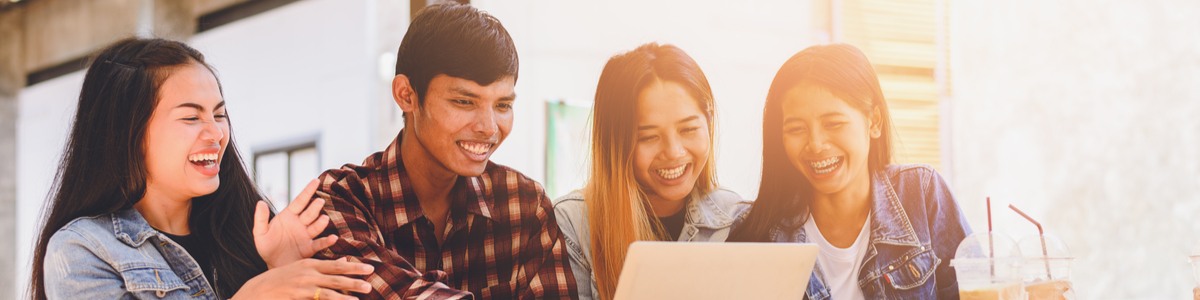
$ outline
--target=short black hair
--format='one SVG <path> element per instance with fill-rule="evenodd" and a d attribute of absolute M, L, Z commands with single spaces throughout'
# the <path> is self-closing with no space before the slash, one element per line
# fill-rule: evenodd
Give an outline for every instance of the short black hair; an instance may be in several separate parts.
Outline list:
<path fill-rule="evenodd" d="M 441 74 L 470 80 L 482 85 L 489 85 L 507 76 L 512 76 L 515 82 L 518 71 L 518 57 L 513 40 L 499 20 L 489 14 L 469 5 L 450 2 L 431 5 L 424 8 L 414 17 L 397 51 L 396 75 L 405 74 L 417 95 L 419 106 L 424 104 L 424 96 L 433 77 Z"/>

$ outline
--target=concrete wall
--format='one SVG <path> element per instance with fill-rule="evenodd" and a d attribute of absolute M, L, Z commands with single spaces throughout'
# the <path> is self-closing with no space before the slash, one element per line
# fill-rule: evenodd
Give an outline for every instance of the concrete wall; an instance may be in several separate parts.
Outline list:
<path fill-rule="evenodd" d="M 1062 237 L 1077 257 L 1073 276 L 1082 299 L 1185 299 L 1194 283 L 1184 254 L 1200 254 L 1194 246 L 1200 235 L 1200 139 L 1200 43 L 1200 2 L 1190 1 L 953 1 L 950 40 L 952 93 L 949 133 L 955 193 L 976 230 L 986 230 L 984 197 L 992 196 L 997 229 L 1016 237 L 1036 235 L 1036 229 L 1004 206 L 1011 202 L 1042 222 L 1047 230 Z"/>

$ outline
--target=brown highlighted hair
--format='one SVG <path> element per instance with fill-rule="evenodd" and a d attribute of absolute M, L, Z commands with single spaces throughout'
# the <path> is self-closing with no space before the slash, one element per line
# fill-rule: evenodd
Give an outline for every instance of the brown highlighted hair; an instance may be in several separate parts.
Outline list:
<path fill-rule="evenodd" d="M 713 139 L 715 118 L 712 92 L 706 77 L 696 62 L 676 46 L 650 43 L 611 58 L 604 67 L 598 82 L 593 111 L 591 162 L 588 184 L 584 190 L 584 198 L 587 204 L 593 269 L 600 299 L 613 298 L 628 246 L 633 242 L 640 240 L 660 240 L 669 236 L 657 222 L 652 221 L 646 193 L 636 180 L 633 161 L 637 129 L 637 103 L 640 92 L 653 82 L 664 81 L 676 83 L 687 89 L 706 118 L 710 144 Z M 691 193 L 692 198 L 708 194 L 716 188 L 714 151 L 709 151 L 705 166 L 699 172 L 699 178 Z"/>

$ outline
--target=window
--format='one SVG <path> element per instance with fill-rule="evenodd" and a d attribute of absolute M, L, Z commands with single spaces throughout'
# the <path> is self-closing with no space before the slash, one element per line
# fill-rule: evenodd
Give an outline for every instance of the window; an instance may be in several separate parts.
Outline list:
<path fill-rule="evenodd" d="M 851 44 L 861 49 L 874 64 L 884 95 L 887 100 L 895 132 L 893 136 L 894 163 L 923 163 L 942 169 L 941 118 L 948 117 L 941 114 L 942 96 L 948 93 L 948 82 L 944 81 L 948 56 L 944 43 L 947 0 L 917 0 L 900 2 L 880 0 L 833 0 L 833 35 L 836 41 Z"/>
<path fill-rule="evenodd" d="M 309 181 L 315 178 L 320 174 L 319 153 L 316 147 L 315 139 L 300 143 L 293 143 L 280 147 L 271 147 L 264 151 L 255 152 L 253 161 L 254 169 L 254 179 L 257 185 L 277 211 L 283 208 L 297 196 Z"/>

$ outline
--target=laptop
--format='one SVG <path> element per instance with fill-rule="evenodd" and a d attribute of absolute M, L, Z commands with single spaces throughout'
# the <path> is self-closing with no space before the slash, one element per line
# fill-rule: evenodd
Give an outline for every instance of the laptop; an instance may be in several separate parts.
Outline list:
<path fill-rule="evenodd" d="M 658 242 L 640 241 L 631 244 L 619 279 L 615 299 L 621 300 L 634 299 L 800 299 L 804 296 L 819 249 L 815 244 L 783 243 L 715 243 L 693 242 Z"/>

